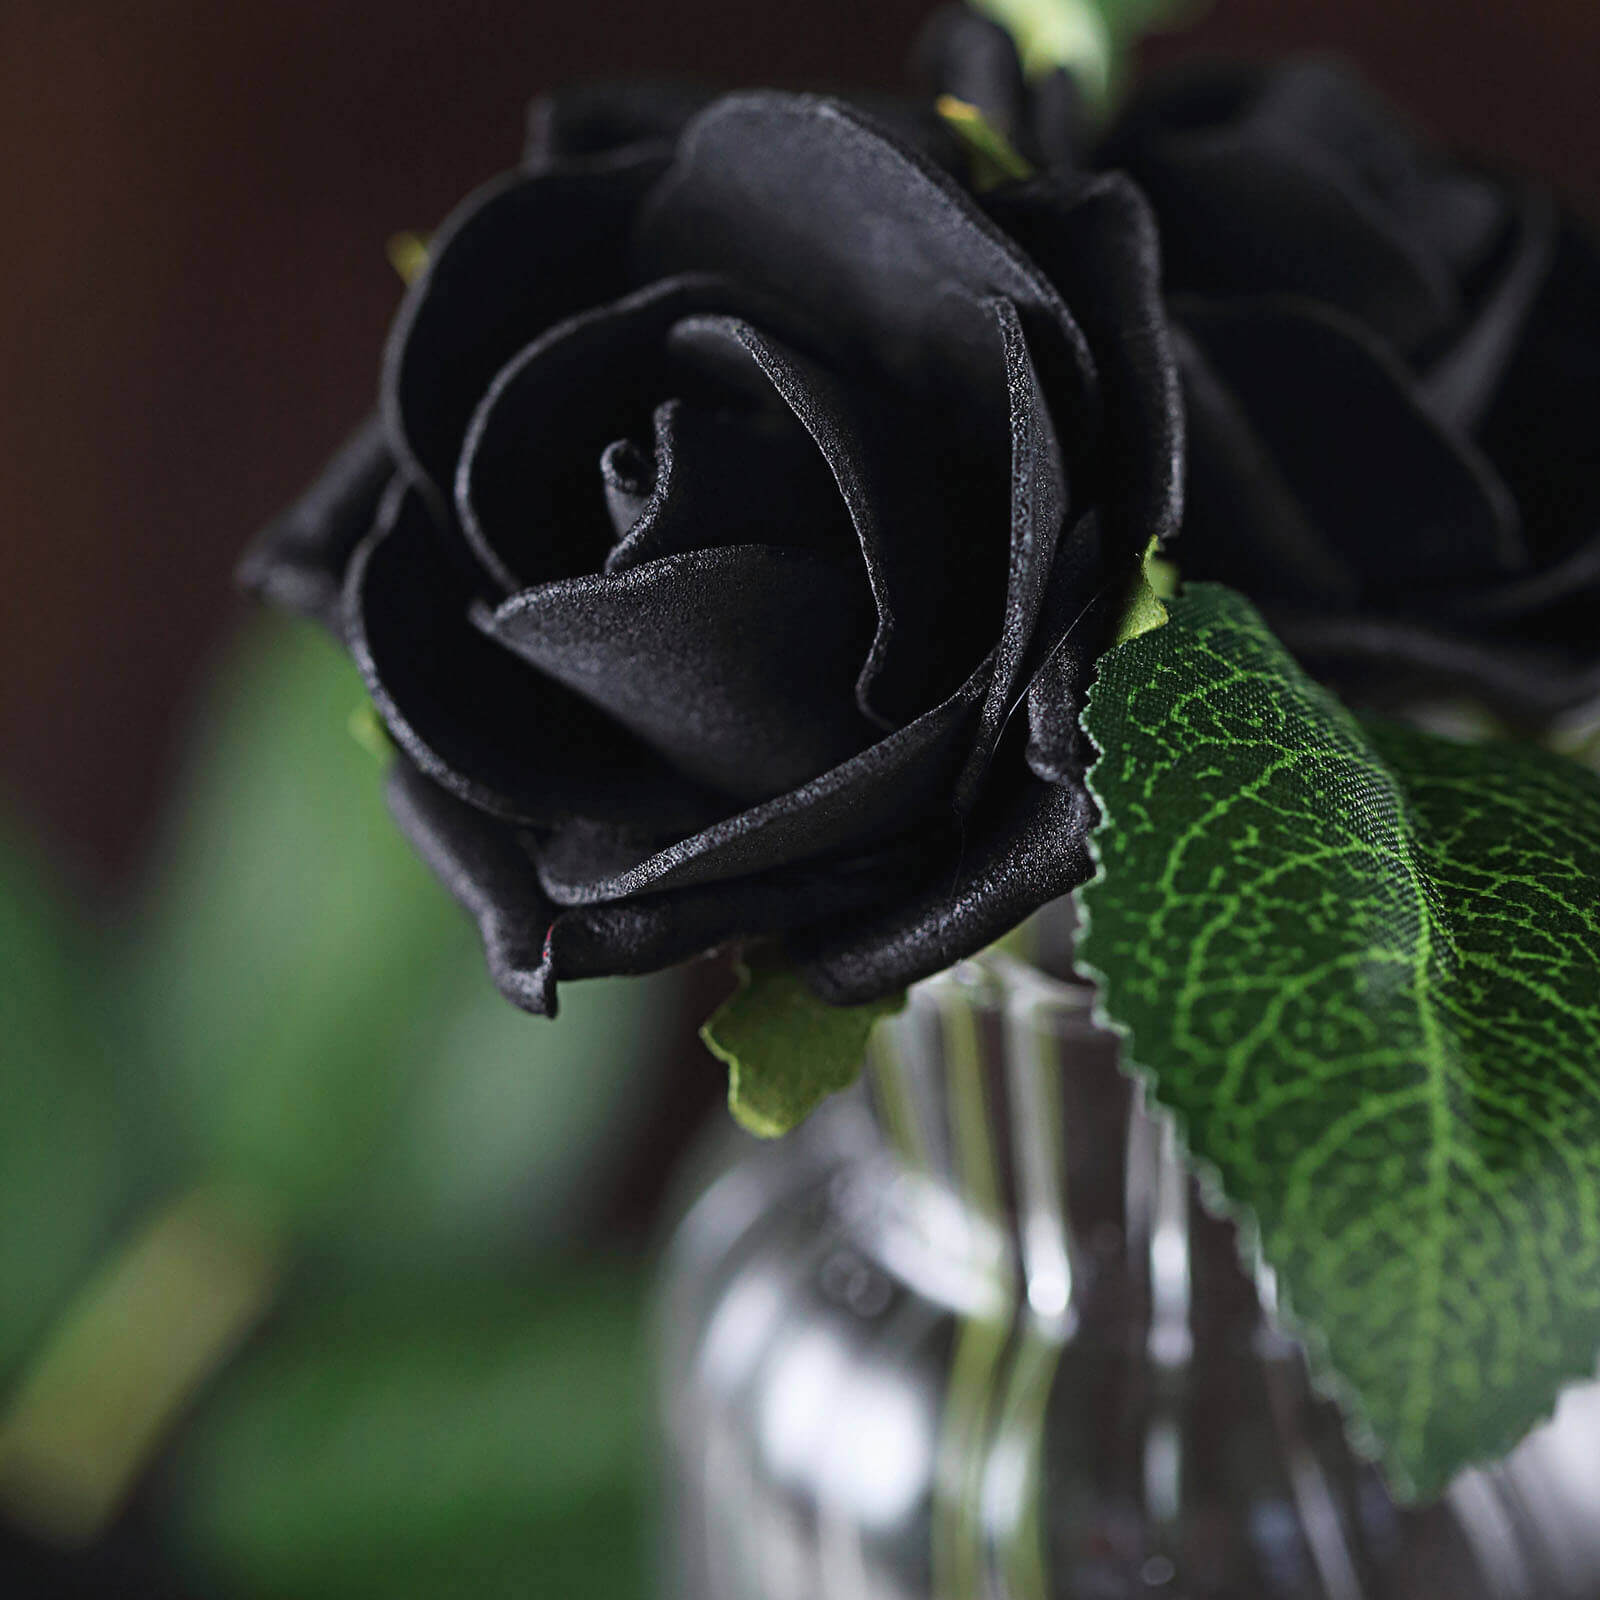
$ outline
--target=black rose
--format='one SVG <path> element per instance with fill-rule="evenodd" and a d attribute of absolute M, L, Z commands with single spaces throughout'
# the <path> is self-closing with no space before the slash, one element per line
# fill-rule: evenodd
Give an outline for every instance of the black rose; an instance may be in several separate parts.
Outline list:
<path fill-rule="evenodd" d="M 1313 669 L 1366 699 L 1465 691 L 1517 724 L 1537 728 L 1594 700 L 1600 684 L 1600 263 L 1594 236 L 1539 189 L 1451 160 L 1419 139 L 1372 92 L 1335 65 L 1309 60 L 1274 69 L 1220 66 L 1155 85 L 1130 107 L 1099 158 L 1130 173 L 1152 201 L 1158 219 L 1190 419 L 1191 447 L 1183 553 L 1184 574 L 1226 580 L 1263 601 L 1281 635 Z"/>
<path fill-rule="evenodd" d="M 1089 671 L 1148 543 L 1173 531 L 1182 466 L 1178 389 L 1160 308 L 1154 238 L 1144 203 L 1122 179 L 1057 176 L 976 198 L 931 159 L 913 114 L 903 138 L 854 107 L 810 97 L 750 93 L 701 104 L 671 91 L 599 92 L 540 111 L 528 165 L 471 197 L 435 237 L 426 274 L 408 290 L 386 353 L 380 411 L 246 561 L 246 582 L 341 632 L 400 751 L 391 791 L 400 822 L 481 925 L 496 981 L 520 1005 L 551 1013 L 558 979 L 651 969 L 735 940 L 780 936 L 819 994 L 845 1004 L 878 997 L 976 950 L 1085 875 L 1089 808 L 1076 720 Z"/>

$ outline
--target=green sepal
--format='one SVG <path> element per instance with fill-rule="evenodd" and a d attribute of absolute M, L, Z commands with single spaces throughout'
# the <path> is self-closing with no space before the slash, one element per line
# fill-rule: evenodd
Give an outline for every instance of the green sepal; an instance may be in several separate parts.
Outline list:
<path fill-rule="evenodd" d="M 938 97 L 935 107 L 937 113 L 962 145 L 967 158 L 973 191 L 982 194 L 1007 182 L 1025 180 L 1034 175 L 1034 168 L 1015 148 L 1007 137 L 976 106 L 953 95 L 945 94 Z"/>
<path fill-rule="evenodd" d="M 1130 587 L 1113 641 L 1114 645 L 1122 645 L 1165 625 L 1170 617 L 1165 601 L 1175 596 L 1177 584 L 1176 569 L 1158 555 L 1158 541 L 1151 539 L 1140 568 Z"/>
<path fill-rule="evenodd" d="M 816 998 L 793 969 L 767 957 L 735 964 L 740 987 L 703 1025 L 700 1036 L 713 1054 L 729 1068 L 729 1110 L 742 1127 L 759 1138 L 779 1138 L 802 1122 L 829 1095 L 852 1085 L 859 1073 L 874 1023 L 904 1008 L 905 994 L 862 1006 L 836 1007 Z"/>

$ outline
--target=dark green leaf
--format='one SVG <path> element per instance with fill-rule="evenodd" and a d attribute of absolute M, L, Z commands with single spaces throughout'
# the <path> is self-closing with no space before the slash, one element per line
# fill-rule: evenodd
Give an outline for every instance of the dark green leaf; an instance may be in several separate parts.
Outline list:
<path fill-rule="evenodd" d="M 528 1017 L 497 997 L 486 977 L 475 931 L 415 856 L 385 810 L 382 769 L 348 731 L 363 688 L 342 653 L 310 626 L 277 624 L 253 635 L 219 688 L 161 880 L 136 942 L 135 1009 L 193 1166 L 257 1186 L 293 1225 L 385 1255 L 510 1248 L 525 1238 L 533 1212 L 564 1217 L 600 1140 L 625 1119 L 624 1081 L 649 1061 L 652 1026 L 673 980 L 573 985 L 556 1024 Z"/>
<path fill-rule="evenodd" d="M 662 1028 L 680 1012 L 680 987 L 676 974 L 574 983 L 563 989 L 560 1018 L 552 1022 L 530 1017 L 509 1005 L 488 980 L 476 936 L 463 926 L 457 959 L 444 965 L 431 1019 L 419 1015 L 415 1032 L 393 1061 L 372 1065 L 403 1088 L 383 1136 L 348 1186 L 334 1226 L 341 1241 L 369 1257 L 452 1261 L 521 1257 L 532 1242 L 569 1239 L 604 1201 L 607 1163 L 621 1159 L 650 1097 L 638 1088 L 643 1075 L 662 1066 Z M 454 922 L 455 908 L 441 905 L 439 914 Z"/>
<path fill-rule="evenodd" d="M 1125 48 L 1143 34 L 1182 25 L 1195 20 L 1208 8 L 1209 0 L 1094 0 L 1106 19 L 1108 28 L 1119 44 Z"/>
<path fill-rule="evenodd" d="M 903 1008 L 904 996 L 859 1007 L 833 1007 L 818 999 L 789 967 L 773 963 L 738 965 L 739 989 L 705 1024 L 701 1034 L 709 1049 L 729 1067 L 729 1109 L 746 1130 L 762 1138 L 780 1137 L 804 1120 L 827 1096 L 851 1085 L 861 1069 L 869 1034 L 876 1021 Z"/>
<path fill-rule="evenodd" d="M 1183 1124 L 1192 1152 L 1253 1217 L 1300 1326 L 1359 1421 L 1369 1427 L 1400 1492 L 1435 1493 L 1468 1461 L 1500 1453 L 1550 1407 L 1563 1380 L 1592 1376 L 1600 1343 L 1600 782 L 1575 764 L 1523 745 L 1464 745 L 1400 727 L 1363 724 L 1300 671 L 1246 600 L 1218 586 L 1194 586 L 1172 606 L 1171 622 L 1106 657 L 1085 720 L 1103 756 L 1090 777 L 1105 817 L 1095 837 L 1102 871 L 1086 892 L 1085 960 L 1102 976 L 1105 1008 L 1129 1032 L 1128 1053 Z"/>
<path fill-rule="evenodd" d="M 651 1436 L 643 1287 L 633 1271 L 588 1268 L 530 1290 L 472 1277 L 356 1283 L 320 1304 L 288 1312 L 278 1333 L 225 1380 L 178 1460 L 176 1479 L 182 1545 L 220 1591 L 272 1600 L 524 1600 L 621 1600 L 645 1596 Z"/>
<path fill-rule="evenodd" d="M 114 1064 L 98 1011 L 105 985 L 98 952 L 29 852 L 0 827 L 0 1159 L 0 1374 L 21 1357 L 71 1291 L 105 1238 L 120 1199 L 123 1179 Z"/>

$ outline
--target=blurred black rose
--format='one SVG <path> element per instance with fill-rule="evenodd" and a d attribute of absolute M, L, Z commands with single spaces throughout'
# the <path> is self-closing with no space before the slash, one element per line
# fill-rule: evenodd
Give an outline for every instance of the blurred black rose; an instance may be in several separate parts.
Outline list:
<path fill-rule="evenodd" d="M 753 93 L 716 100 L 643 89 L 558 99 L 537 112 L 528 164 L 470 198 L 441 229 L 392 331 L 376 418 L 247 558 L 248 584 L 337 628 L 359 664 L 399 752 L 391 789 L 400 822 L 480 923 L 497 983 L 519 1005 L 551 1013 L 558 979 L 653 969 L 731 941 L 780 935 L 818 993 L 844 1004 L 878 997 L 978 949 L 1086 875 L 1087 800 L 1076 720 L 1086 680 L 1148 543 L 1173 531 L 1182 463 L 1180 404 L 1159 301 L 1154 237 L 1144 203 L 1123 179 L 1055 176 L 976 198 L 930 157 L 938 143 L 910 113 L 898 134 L 856 108 L 808 97 Z"/>
<path fill-rule="evenodd" d="M 1315 671 L 1369 700 L 1464 691 L 1519 724 L 1540 727 L 1600 696 L 1600 261 L 1594 236 L 1536 187 L 1451 160 L 1419 139 L 1374 93 L 1333 64 L 1304 60 L 1277 68 L 1214 67 L 1155 84 L 1129 107 L 1098 159 L 1133 176 L 1157 213 L 1189 415 L 1191 446 L 1183 554 L 1185 576 L 1222 578 L 1262 601 L 1281 635 Z"/>

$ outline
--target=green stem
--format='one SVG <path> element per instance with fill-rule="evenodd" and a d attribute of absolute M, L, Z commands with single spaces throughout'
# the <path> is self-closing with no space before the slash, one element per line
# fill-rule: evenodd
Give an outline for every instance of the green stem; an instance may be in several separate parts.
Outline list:
<path fill-rule="evenodd" d="M 74 1302 L 0 1415 L 0 1511 L 39 1535 L 60 1544 L 86 1544 L 103 1531 L 181 1412 L 270 1307 L 282 1274 L 277 1240 L 235 1193 L 206 1187 L 190 1192 L 154 1216 Z"/>

